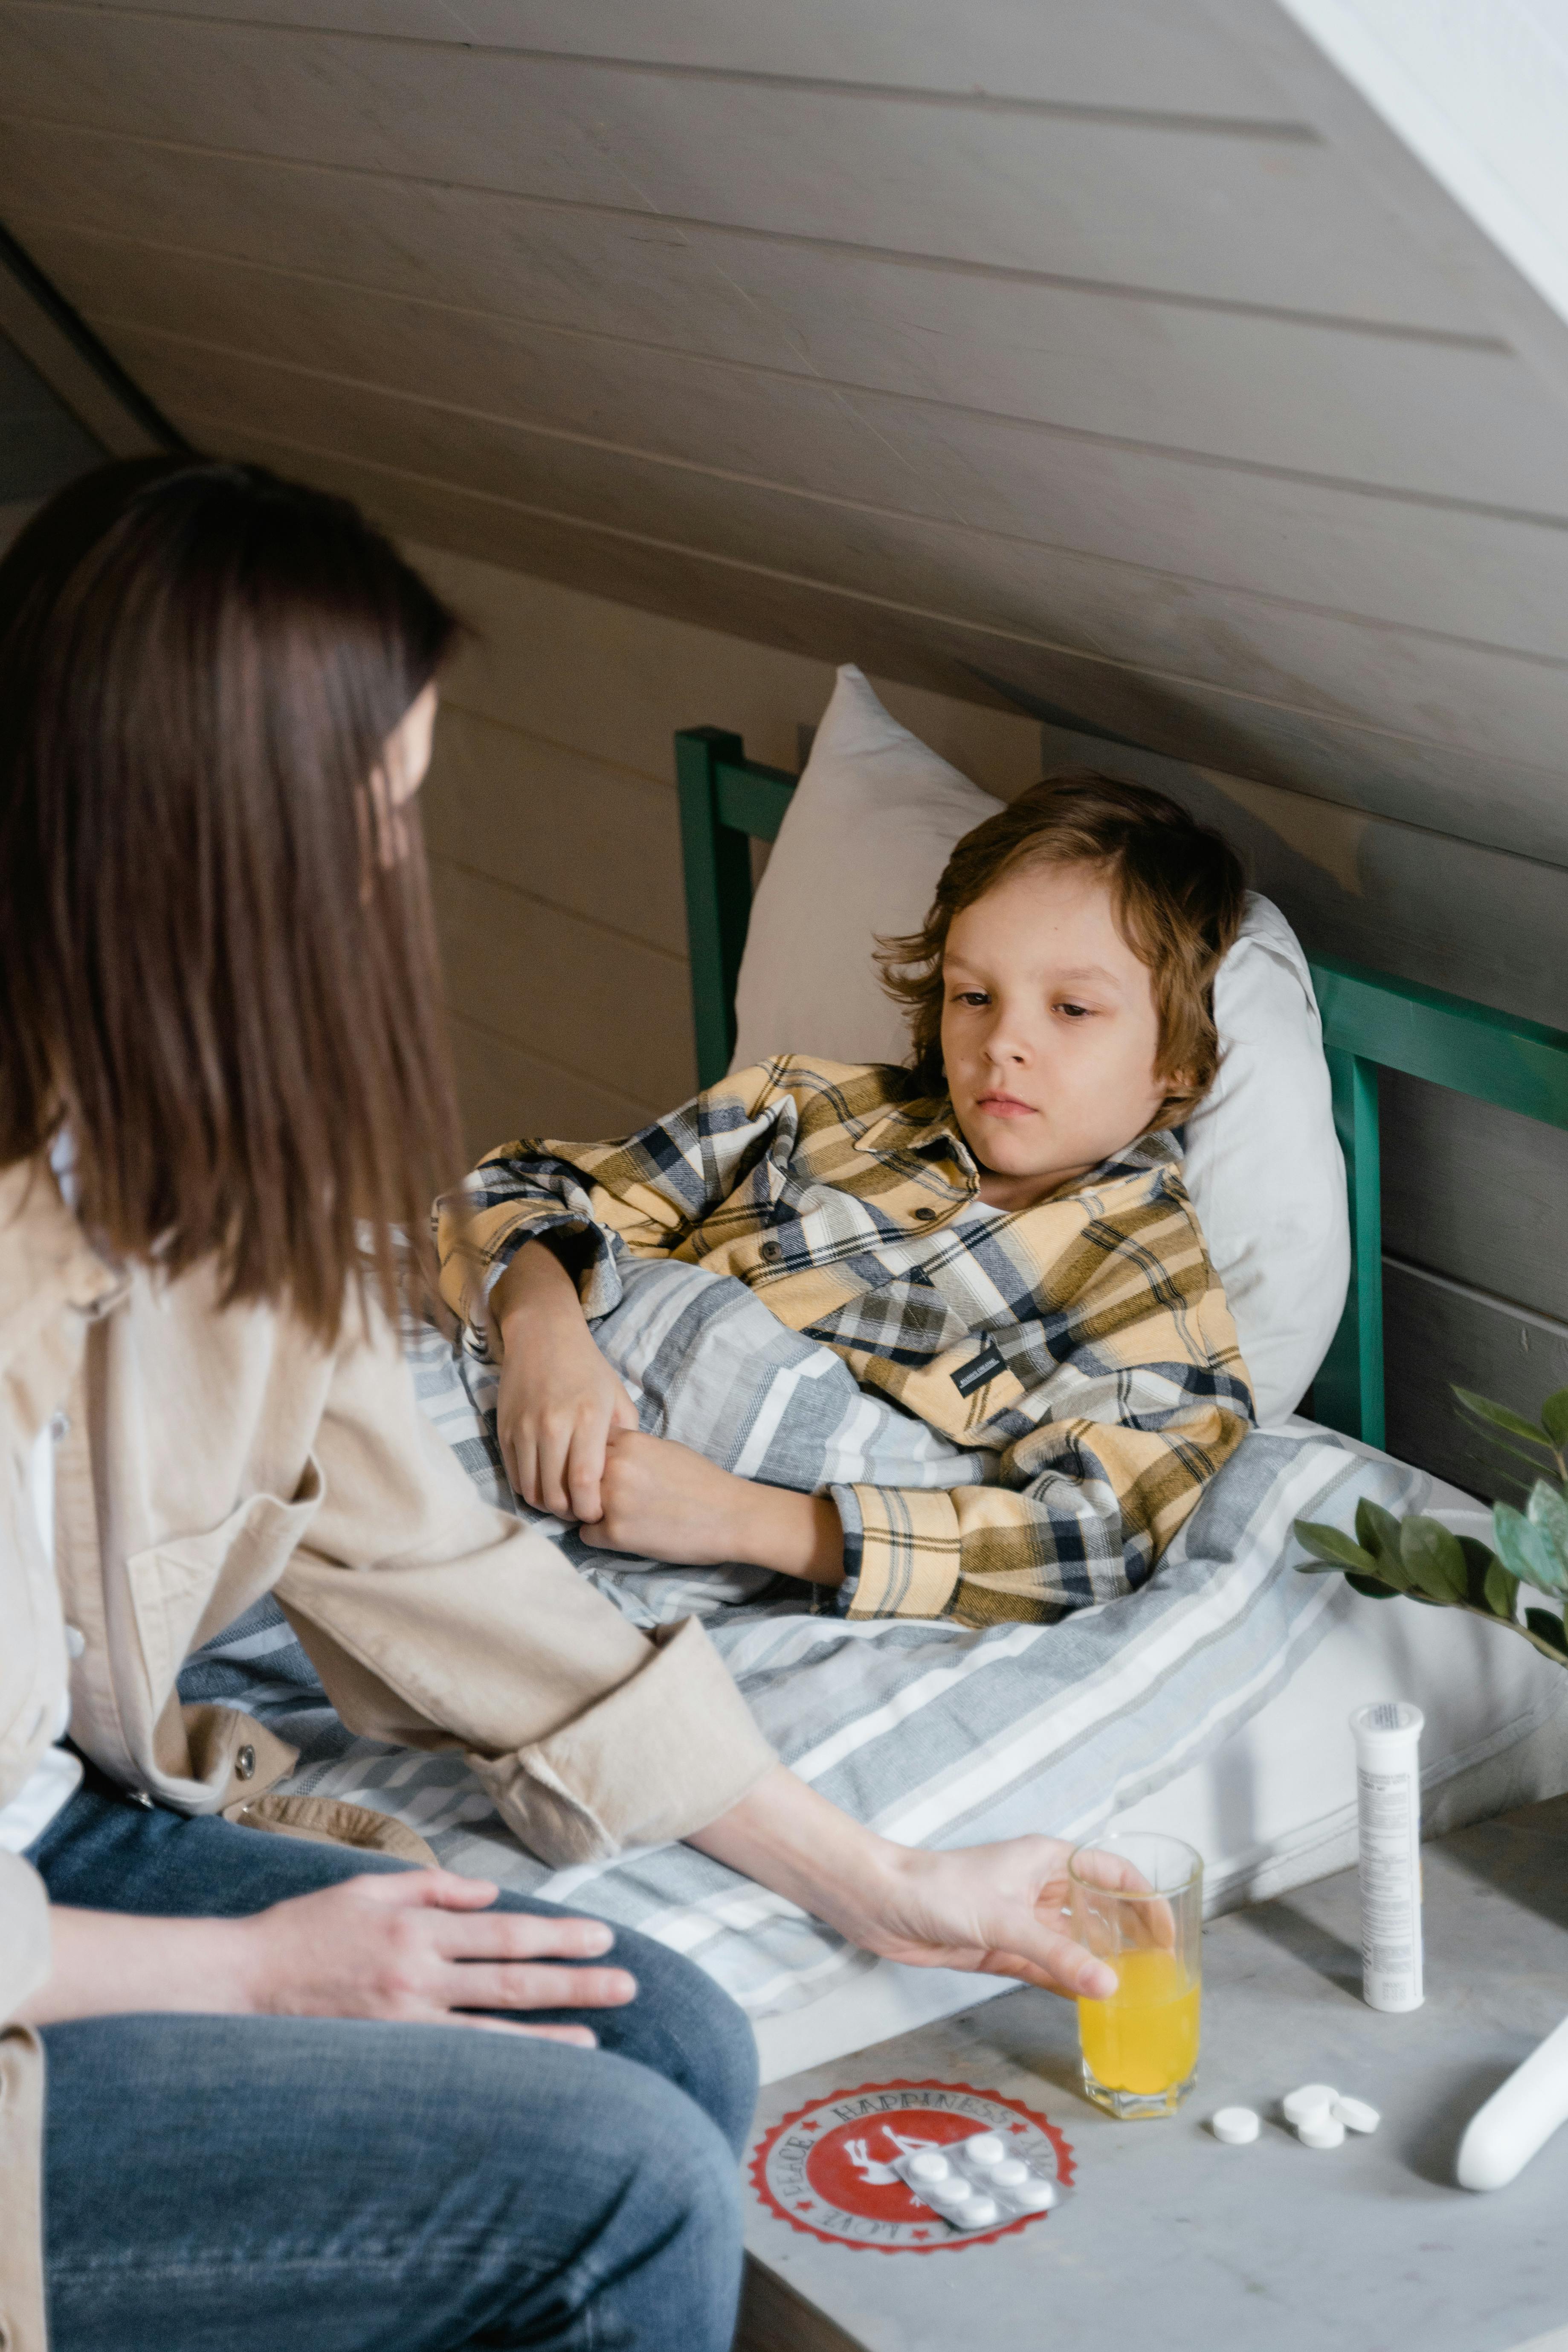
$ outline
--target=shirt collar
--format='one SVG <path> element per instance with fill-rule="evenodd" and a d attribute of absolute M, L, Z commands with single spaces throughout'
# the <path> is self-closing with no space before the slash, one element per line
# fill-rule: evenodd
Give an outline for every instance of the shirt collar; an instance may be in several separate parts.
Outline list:
<path fill-rule="evenodd" d="M 944 1176 L 957 1192 L 976 1193 L 979 1170 L 958 1124 L 950 1099 L 925 1097 L 891 1105 L 868 1124 L 856 1147 L 866 1155 L 893 1165 L 912 1157 L 922 1161 L 922 1171 Z M 1117 1179 L 1148 1173 L 1162 1168 L 1179 1172 L 1184 1156 L 1174 1133 L 1160 1129 L 1142 1138 L 1097 1166 L 1070 1187 L 1071 1193 L 1100 1189 Z"/>
<path fill-rule="evenodd" d="M 917 1097 L 904 1102 L 894 1103 L 868 1124 L 856 1147 L 866 1155 L 892 1165 L 915 1157 L 922 1162 L 922 1171 L 944 1176 L 956 1191 L 973 1193 L 978 1181 L 978 1168 L 959 1128 L 949 1099 Z"/>

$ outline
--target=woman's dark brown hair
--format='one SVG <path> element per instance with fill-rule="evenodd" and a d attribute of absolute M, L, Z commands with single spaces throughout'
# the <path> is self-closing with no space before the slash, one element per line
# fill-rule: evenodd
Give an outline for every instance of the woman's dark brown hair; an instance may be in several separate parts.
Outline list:
<path fill-rule="evenodd" d="M 457 629 L 446 607 L 352 505 L 247 466 L 158 458 L 109 464 L 68 487 L 33 519 L 0 563 L 0 1167 L 33 1156 L 68 1129 L 81 1221 L 103 1245 L 174 1274 L 216 1260 L 227 1300 L 288 1305 L 327 1343 L 367 1281 L 391 1307 L 426 1241 L 431 1201 L 462 1167 L 422 850 L 412 821 L 401 856 L 369 791 L 386 739 L 437 671 Z"/>
<path fill-rule="evenodd" d="M 1047 863 L 1086 865 L 1105 873 L 1123 937 L 1151 971 L 1160 1029 L 1155 1071 L 1169 1085 L 1159 1123 L 1177 1125 L 1202 1101 L 1218 1068 L 1218 1042 L 1213 1014 L 1214 974 L 1237 935 L 1246 900 L 1242 866 L 1227 844 L 1163 794 L 1090 772 L 1079 772 L 1037 783 L 961 839 L 951 855 L 921 932 L 878 943 L 884 987 L 906 1010 L 911 1030 L 911 1066 L 923 1087 L 937 1096 L 946 1087 L 940 1045 L 943 1001 L 942 957 L 952 919 L 1016 872 Z"/>

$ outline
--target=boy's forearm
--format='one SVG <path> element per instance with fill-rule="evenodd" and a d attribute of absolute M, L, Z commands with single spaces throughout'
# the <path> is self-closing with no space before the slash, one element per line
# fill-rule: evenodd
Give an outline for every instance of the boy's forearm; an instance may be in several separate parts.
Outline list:
<path fill-rule="evenodd" d="M 563 1318 L 572 1328 L 586 1323 L 576 1284 L 554 1249 L 545 1240 L 528 1241 L 519 1249 L 491 1290 L 489 1303 L 492 1332 L 500 1336 L 504 1349 L 507 1340 L 507 1326 L 524 1317 L 533 1321 Z"/>
<path fill-rule="evenodd" d="M 744 1480 L 738 1502 L 738 1556 L 753 1564 L 836 1589 L 844 1580 L 843 1530 L 838 1513 L 830 1496 L 805 1495 Z"/>

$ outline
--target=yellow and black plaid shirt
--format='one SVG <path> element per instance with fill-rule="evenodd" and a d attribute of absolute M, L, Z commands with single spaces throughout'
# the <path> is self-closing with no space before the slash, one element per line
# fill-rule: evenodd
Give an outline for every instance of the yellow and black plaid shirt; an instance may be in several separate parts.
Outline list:
<path fill-rule="evenodd" d="M 976 1166 L 946 1103 L 920 1098 L 907 1071 L 784 1056 L 731 1076 L 632 1138 L 599 1144 L 517 1141 L 493 1150 L 438 1215 L 443 1294 L 484 1351 L 489 1287 L 525 1240 L 576 1229 L 592 1244 L 580 1293 L 590 1318 L 609 1311 L 620 1297 L 616 1252 L 679 1258 L 745 1281 L 789 1328 L 836 1350 L 865 1388 L 883 1393 L 964 1447 L 994 1450 L 995 1483 L 940 1491 L 837 1486 L 850 1615 L 952 1616 L 973 1624 L 1044 1617 L 1124 1594 L 1142 1583 L 1252 1421 L 1251 1396 L 1233 1324 L 1166 1133 L 1145 1139 L 1059 1194 L 1017 1213 L 981 1203 Z"/>

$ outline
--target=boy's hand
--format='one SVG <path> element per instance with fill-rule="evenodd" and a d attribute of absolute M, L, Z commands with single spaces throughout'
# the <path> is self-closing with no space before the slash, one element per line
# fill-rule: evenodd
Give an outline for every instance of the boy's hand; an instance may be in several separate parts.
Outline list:
<path fill-rule="evenodd" d="M 637 1431 L 638 1417 L 626 1390 L 593 1342 L 572 1278 L 549 1249 L 537 1243 L 525 1245 L 498 1286 L 490 1306 L 504 1348 L 497 1407 L 497 1432 L 504 1464 L 514 1490 L 531 1506 L 564 1518 L 597 1521 L 602 1514 L 601 1483 L 610 1433 Z"/>
<path fill-rule="evenodd" d="M 843 1581 L 842 1530 L 832 1501 L 759 1484 L 734 1475 L 674 1441 L 616 1430 L 610 1434 L 602 1478 L 603 1517 L 578 1529 L 583 1540 L 598 1548 L 629 1552 L 672 1564 L 701 1566 L 741 1560 L 831 1585 Z"/>
<path fill-rule="evenodd" d="M 747 1484 L 681 1444 L 642 1433 L 616 1431 L 607 1443 L 601 1484 L 602 1517 L 578 1529 L 583 1540 L 596 1547 L 637 1554 L 673 1564 L 706 1566 L 736 1559 L 740 1535 L 737 1507 Z"/>

